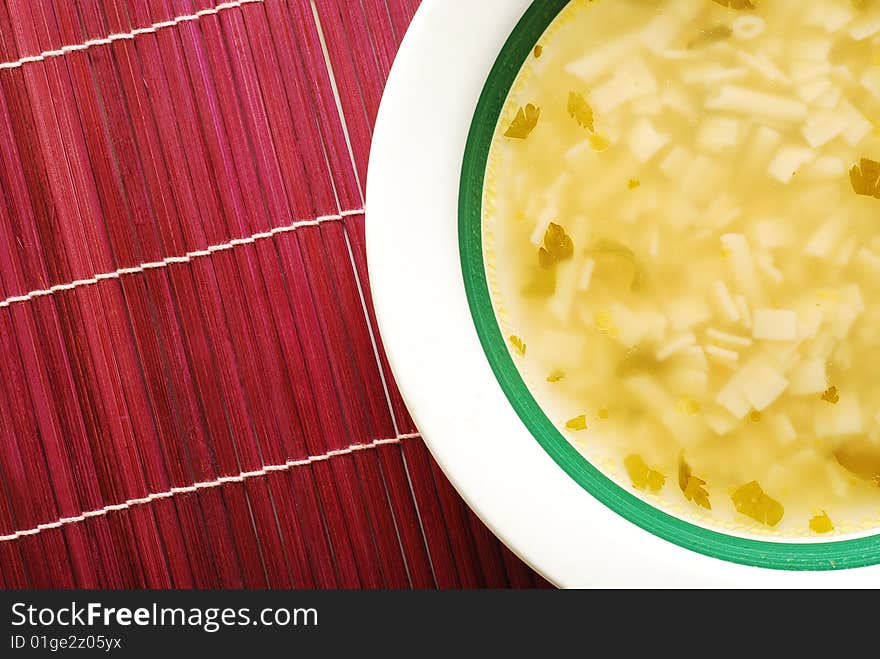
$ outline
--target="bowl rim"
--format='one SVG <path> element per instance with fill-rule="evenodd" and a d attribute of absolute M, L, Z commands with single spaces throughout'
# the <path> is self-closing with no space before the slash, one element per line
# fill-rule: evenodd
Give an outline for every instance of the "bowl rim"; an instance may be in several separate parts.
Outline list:
<path fill-rule="evenodd" d="M 425 0 L 407 33 L 390 76 L 376 124 L 367 185 L 367 249 L 373 300 L 391 367 L 409 409 L 437 463 L 475 512 L 512 550 L 551 581 L 563 587 L 632 586 L 678 587 L 747 586 L 814 587 L 867 587 L 880 582 L 879 566 L 824 572 L 779 571 L 727 562 L 690 551 L 642 530 L 601 503 L 570 478 L 542 448 L 510 404 L 487 359 L 473 322 L 462 275 L 457 225 L 460 177 L 470 126 L 489 73 L 516 26 L 532 4 L 532 0 Z"/>

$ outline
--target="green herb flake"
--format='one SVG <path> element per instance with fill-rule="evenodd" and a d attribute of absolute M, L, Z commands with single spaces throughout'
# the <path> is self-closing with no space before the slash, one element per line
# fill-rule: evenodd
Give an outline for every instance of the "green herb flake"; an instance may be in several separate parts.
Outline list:
<path fill-rule="evenodd" d="M 537 126 L 541 113 L 541 109 L 531 104 L 527 104 L 525 107 L 521 107 L 518 111 L 508 130 L 503 134 L 506 138 L 526 140 Z"/>
<path fill-rule="evenodd" d="M 852 167 L 850 171 L 850 181 L 854 192 L 858 195 L 880 198 L 880 162 L 865 158 L 862 158 L 859 164 Z"/>
<path fill-rule="evenodd" d="M 812 518 L 809 523 L 810 529 L 817 534 L 826 534 L 832 532 L 835 528 L 826 511 L 824 511 L 819 515 L 817 515 Z"/>
<path fill-rule="evenodd" d="M 576 122 L 581 127 L 587 129 L 591 132 L 595 132 L 594 113 L 584 96 L 572 90 L 570 93 L 567 107 L 568 113 Z"/>
<path fill-rule="evenodd" d="M 552 372 L 547 378 L 547 382 L 552 383 L 557 383 L 561 381 L 565 378 L 565 373 L 562 371 L 557 369 Z"/>
<path fill-rule="evenodd" d="M 585 431 L 588 427 L 587 419 L 586 415 L 581 415 L 566 421 L 566 429 L 570 431 L 576 432 Z"/>
<path fill-rule="evenodd" d="M 624 464 L 631 480 L 633 487 L 639 490 L 654 493 L 659 493 L 665 485 L 666 477 L 660 472 L 650 468 L 641 456 L 637 455 L 630 455 L 625 459 Z"/>
<path fill-rule="evenodd" d="M 525 356 L 527 350 L 527 346 L 519 337 L 515 335 L 510 335 L 509 340 L 511 345 L 518 354 L 522 356 Z"/>
<path fill-rule="evenodd" d="M 679 465 L 678 476 L 679 486 L 686 499 L 707 510 L 711 510 L 711 505 L 708 492 L 705 488 L 707 482 L 695 476 L 694 477 L 691 467 L 686 461 L 682 452 L 679 461 Z"/>
<path fill-rule="evenodd" d="M 822 394 L 821 399 L 822 400 L 831 404 L 836 404 L 840 401 L 840 396 L 836 386 L 833 386 L 828 389 Z"/>
<path fill-rule="evenodd" d="M 753 481 L 737 489 L 731 496 L 733 502 L 738 512 L 762 524 L 772 527 L 776 526 L 784 516 L 784 508 L 782 504 L 766 494 L 757 481 Z"/>
<path fill-rule="evenodd" d="M 546 232 L 544 238 L 544 245 L 540 248 L 538 256 L 541 268 L 548 270 L 552 268 L 559 263 L 569 260 L 574 256 L 574 245 L 572 240 L 563 227 L 555 223 L 551 223 Z"/>

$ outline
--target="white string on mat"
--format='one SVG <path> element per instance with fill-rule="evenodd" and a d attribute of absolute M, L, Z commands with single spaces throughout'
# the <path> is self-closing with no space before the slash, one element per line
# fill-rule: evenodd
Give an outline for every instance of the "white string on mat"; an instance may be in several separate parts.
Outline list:
<path fill-rule="evenodd" d="M 121 503 L 109 505 L 99 509 L 88 511 L 76 516 L 61 518 L 53 522 L 41 524 L 29 529 L 16 531 L 7 535 L 0 535 L 0 542 L 9 542 L 28 536 L 36 535 L 42 532 L 82 522 L 90 518 L 105 516 L 110 513 L 122 511 L 179 495 L 194 493 L 200 490 L 212 489 L 233 483 L 240 483 L 257 478 L 264 477 L 271 473 L 286 472 L 298 467 L 306 466 L 329 460 L 336 457 L 353 454 L 360 451 L 372 450 L 382 446 L 399 444 L 407 440 L 417 439 L 421 436 L 417 433 L 410 433 L 391 438 L 375 440 L 364 444 L 355 444 L 343 449 L 329 451 L 325 453 L 296 460 L 290 460 L 282 464 L 265 466 L 253 471 L 242 472 L 237 475 L 225 476 L 209 481 L 198 482 L 184 487 L 173 487 L 166 491 L 148 494 L 144 497 L 127 500 Z"/>
<path fill-rule="evenodd" d="M 327 74 L 331 85 L 338 116 L 343 133 L 350 162 L 362 200 L 365 200 L 365 193 L 354 154 L 347 120 L 342 103 L 338 85 L 317 6 L 315 0 L 311 0 L 312 14 L 318 34 Z M 360 298 L 362 309 L 372 346 L 376 365 L 383 389 L 394 432 L 400 435 L 400 427 L 391 398 L 388 382 L 380 356 L 377 338 L 368 311 L 364 290 L 355 261 L 350 239 L 346 229 L 345 236 L 350 262 Z M 435 585 L 438 584 L 431 548 L 422 520 L 422 515 L 405 454 L 401 454 L 401 458 L 412 502 L 415 509 L 423 544 Z M 399 532 L 398 541 L 408 575 L 410 570 Z M 395 514 L 395 528 L 397 525 Z"/>
<path fill-rule="evenodd" d="M 248 4 L 262 3 L 266 0 L 234 0 L 219 4 L 214 7 L 200 10 L 188 15 L 183 15 L 142 28 L 137 28 L 129 32 L 112 34 L 103 38 L 92 39 L 79 44 L 66 45 L 59 49 L 45 51 L 37 55 L 26 56 L 14 61 L 0 63 L 0 70 L 19 68 L 25 64 L 38 62 L 57 57 L 63 56 L 71 52 L 82 51 L 95 46 L 111 44 L 116 41 L 131 40 L 140 35 L 151 34 L 163 29 L 176 26 L 186 22 L 197 21 L 206 16 L 218 14 L 223 11 L 238 8 Z"/>
<path fill-rule="evenodd" d="M 76 280 L 68 283 L 55 285 L 46 289 L 31 291 L 25 294 L 8 297 L 0 302 L 0 309 L 19 303 L 26 302 L 37 298 L 96 284 L 103 280 L 119 279 L 123 276 L 141 274 L 149 270 L 161 269 L 171 265 L 189 263 L 196 259 L 210 256 L 215 253 L 230 250 L 238 246 L 248 245 L 307 227 L 314 227 L 329 222 L 339 222 L 347 217 L 360 215 L 364 213 L 363 209 L 344 211 L 338 214 L 320 216 L 311 220 L 296 221 L 288 225 L 278 227 L 243 238 L 233 239 L 227 242 L 209 246 L 204 249 L 189 252 L 182 256 L 166 257 L 159 261 L 144 263 L 137 266 L 121 268 L 111 272 L 94 275 L 90 278 Z"/>

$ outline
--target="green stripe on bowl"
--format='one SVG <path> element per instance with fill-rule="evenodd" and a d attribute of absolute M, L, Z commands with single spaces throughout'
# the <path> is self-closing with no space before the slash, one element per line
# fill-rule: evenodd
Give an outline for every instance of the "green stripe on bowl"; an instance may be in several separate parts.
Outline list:
<path fill-rule="evenodd" d="M 482 237 L 482 216 L 485 175 L 493 136 L 508 95 L 523 65 L 546 30 L 568 4 L 570 0 L 536 0 L 517 25 L 494 65 L 479 101 L 471 127 L 464 157 L 459 196 L 459 246 L 465 286 L 473 319 L 487 358 L 507 398 L 532 435 L 565 472 L 594 497 L 619 515 L 654 535 L 700 554 L 744 565 L 781 570 L 820 571 L 858 568 L 880 563 L 880 535 L 826 542 L 791 543 L 743 538 L 704 528 L 665 513 L 627 491 L 600 472 L 567 441 L 544 413 L 528 389 L 510 355 L 496 318 L 487 283 Z"/>

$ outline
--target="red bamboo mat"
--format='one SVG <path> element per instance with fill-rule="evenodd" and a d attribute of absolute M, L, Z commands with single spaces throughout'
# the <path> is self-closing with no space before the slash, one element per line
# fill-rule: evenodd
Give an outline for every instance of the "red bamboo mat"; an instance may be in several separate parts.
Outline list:
<path fill-rule="evenodd" d="M 0 543 L 0 588 L 284 588 L 529 587 L 546 585 L 492 536 L 457 496 L 424 447 L 391 378 L 373 316 L 364 252 L 363 193 L 372 129 L 386 74 L 419 0 L 5 0 L 0 0 Z"/>

